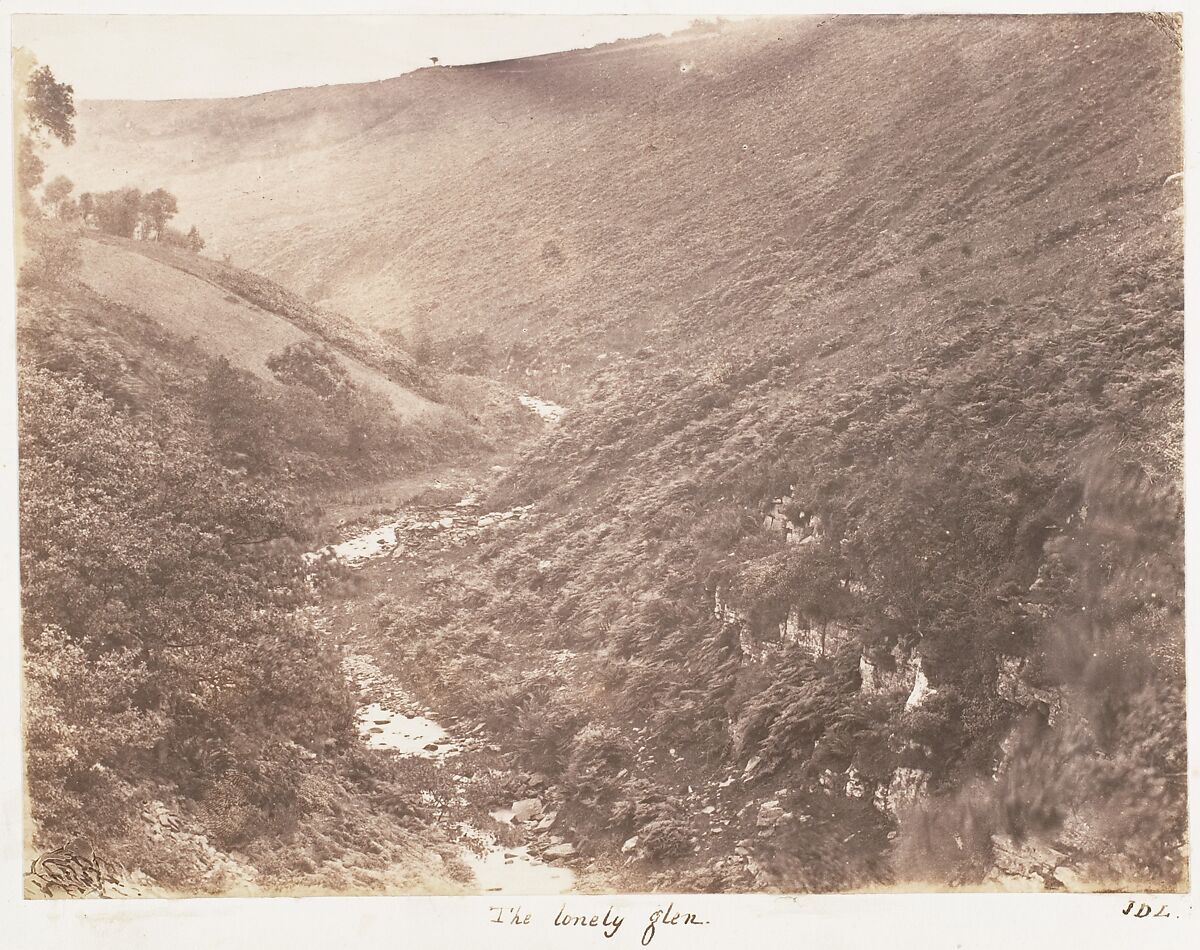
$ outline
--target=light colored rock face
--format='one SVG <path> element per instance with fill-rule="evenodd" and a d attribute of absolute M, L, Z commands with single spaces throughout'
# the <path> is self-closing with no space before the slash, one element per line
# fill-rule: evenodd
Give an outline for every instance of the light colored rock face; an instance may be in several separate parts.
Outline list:
<path fill-rule="evenodd" d="M 913 687 L 906 701 L 905 710 L 909 711 L 920 707 L 930 698 L 935 695 L 937 691 L 931 687 L 923 667 L 923 663 L 920 657 L 914 657 L 913 662 L 915 666 Z"/>
<path fill-rule="evenodd" d="M 820 518 L 809 511 L 794 512 L 794 486 L 790 486 L 788 492 L 773 499 L 764 516 L 763 529 L 770 535 L 789 544 L 800 545 L 809 544 L 819 540 L 822 535 Z M 789 517 L 789 511 L 795 518 Z"/>
<path fill-rule="evenodd" d="M 836 622 L 815 624 L 794 608 L 790 610 L 786 618 L 778 624 L 776 637 L 773 631 L 753 631 L 749 613 L 730 603 L 726 592 L 718 586 L 713 595 L 713 613 L 724 625 L 739 627 L 739 643 L 743 653 L 750 661 L 763 661 L 788 646 L 799 648 L 816 659 L 834 653 L 851 640 L 851 634 L 848 628 Z"/>
<path fill-rule="evenodd" d="M 852 638 L 850 632 L 844 625 L 834 622 L 816 625 L 803 616 L 794 607 L 780 626 L 780 641 L 799 647 L 812 656 L 817 658 L 835 653 Z"/>
<path fill-rule="evenodd" d="M 898 816 L 911 807 L 928 792 L 929 773 L 921 769 L 902 767 L 895 770 L 887 791 L 886 809 L 892 816 Z"/>
<path fill-rule="evenodd" d="M 860 799 L 865 797 L 868 791 L 866 783 L 861 774 L 854 767 L 850 767 L 846 772 L 845 796 Z"/>
<path fill-rule="evenodd" d="M 876 663 L 864 655 L 860 660 L 861 692 L 868 695 L 879 695 L 905 692 L 911 694 L 916 682 L 916 673 L 918 661 L 913 657 L 906 657 L 893 650 L 894 668 L 890 669 L 880 663 Z"/>

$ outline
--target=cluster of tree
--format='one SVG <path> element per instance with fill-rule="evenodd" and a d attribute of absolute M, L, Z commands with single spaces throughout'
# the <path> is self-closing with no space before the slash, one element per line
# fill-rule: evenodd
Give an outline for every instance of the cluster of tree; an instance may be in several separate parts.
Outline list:
<path fill-rule="evenodd" d="M 45 185 L 40 209 L 61 221 L 76 221 L 114 235 L 167 242 L 199 252 L 205 243 L 195 225 L 185 234 L 169 227 L 169 222 L 178 212 L 177 197 L 160 187 L 144 194 L 134 187 L 99 193 L 85 192 L 73 198 L 74 182 L 60 174 Z M 38 66 L 29 51 L 21 49 L 15 53 L 15 74 L 24 80 L 25 95 L 18 103 L 17 183 L 21 208 L 27 220 L 38 217 L 39 209 L 33 193 L 42 184 L 46 168 L 42 153 L 53 139 L 68 147 L 75 141 L 74 119 L 76 114 L 72 86 L 58 81 L 49 66 Z"/>
<path fill-rule="evenodd" d="M 206 245 L 195 224 L 185 233 L 169 226 L 169 222 L 178 212 L 177 196 L 160 187 L 146 193 L 137 188 L 127 187 L 106 192 L 84 192 L 73 198 L 74 184 L 67 176 L 60 175 L 48 182 L 43 191 L 42 206 L 46 213 L 63 222 L 74 221 L 116 236 L 164 242 L 198 252 Z"/>

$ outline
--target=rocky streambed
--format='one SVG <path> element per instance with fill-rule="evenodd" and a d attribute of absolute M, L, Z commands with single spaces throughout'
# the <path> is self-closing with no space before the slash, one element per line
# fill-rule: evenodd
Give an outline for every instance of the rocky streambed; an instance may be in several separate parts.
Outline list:
<path fill-rule="evenodd" d="M 561 862 L 575 854 L 574 846 L 552 832 L 556 815 L 535 798 L 495 804 L 489 819 L 479 820 L 466 797 L 481 774 L 495 778 L 497 770 L 478 764 L 503 751 L 482 736 L 479 727 L 460 735 L 441 725 L 379 661 L 376 647 L 352 624 L 344 633 L 342 669 L 359 697 L 356 719 L 360 740 L 381 755 L 418 757 L 450 772 L 454 793 L 437 796 L 430 792 L 423 793 L 442 830 L 461 847 L 460 857 L 473 874 L 479 892 L 531 895 L 564 893 L 575 888 L 575 873 Z M 428 548 L 461 546 L 506 529 L 530 516 L 531 505 L 498 512 L 483 511 L 474 492 L 468 492 L 457 504 L 441 507 L 412 507 L 307 555 L 307 560 L 332 559 L 355 569 L 366 569 L 387 559 L 413 559 L 428 556 Z M 566 410 L 543 400 L 522 395 L 520 402 L 549 424 L 559 421 Z M 332 617 L 326 608 L 312 609 L 317 627 L 332 634 Z"/>

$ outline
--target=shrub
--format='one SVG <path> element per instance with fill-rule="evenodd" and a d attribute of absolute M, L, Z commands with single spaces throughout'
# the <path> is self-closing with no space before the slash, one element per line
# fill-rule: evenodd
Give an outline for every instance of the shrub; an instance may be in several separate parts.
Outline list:
<path fill-rule="evenodd" d="M 693 850 L 692 837 L 689 826 L 681 819 L 674 817 L 664 817 L 649 822 L 638 830 L 638 842 L 648 858 L 655 861 L 664 861 L 690 854 Z"/>
<path fill-rule="evenodd" d="M 574 738 L 564 779 L 565 786 L 577 800 L 592 803 L 611 796 L 616 787 L 616 774 L 631 763 L 634 752 L 633 743 L 618 729 L 604 724 L 592 723 L 584 727 Z"/>

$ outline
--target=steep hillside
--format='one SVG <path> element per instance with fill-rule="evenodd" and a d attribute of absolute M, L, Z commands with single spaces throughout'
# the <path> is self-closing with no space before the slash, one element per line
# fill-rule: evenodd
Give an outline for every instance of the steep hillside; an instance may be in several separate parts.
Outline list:
<path fill-rule="evenodd" d="M 119 239 L 85 231 L 79 279 L 94 291 L 119 304 L 140 310 L 169 333 L 184 339 L 194 338 L 202 349 L 272 384 L 277 380 L 266 362 L 289 346 L 312 341 L 339 349 L 339 359 L 353 383 L 386 398 L 400 419 L 445 409 L 413 389 L 430 385 L 421 380 L 410 357 L 390 347 L 364 328 L 318 311 L 271 282 L 189 253 L 146 242 Z"/>
<path fill-rule="evenodd" d="M 519 374 L 569 410 L 502 480 L 487 504 L 525 513 L 506 534 L 385 580 L 354 622 L 392 655 L 426 704 L 499 734 L 574 835 L 584 860 L 608 862 L 639 888 L 836 890 L 914 884 L 1062 889 L 1184 887 L 1186 876 L 1181 477 L 1183 312 L 1178 51 L 1139 16 L 1098 17 L 836 18 L 753 22 L 671 39 L 481 66 L 424 70 L 385 83 L 204 104 L 91 104 L 80 113 L 81 145 L 67 170 L 82 188 L 102 187 L 107 144 L 130 161 L 129 183 L 169 186 L 220 248 L 375 326 L 488 354 L 491 372 Z M 154 142 L 155 162 L 138 165 L 138 141 Z"/>
<path fill-rule="evenodd" d="M 142 409 L 183 398 L 198 412 L 197 424 L 220 445 L 224 461 L 257 475 L 274 474 L 302 496 L 331 502 L 330 491 L 354 490 L 359 495 L 368 484 L 397 479 L 445 462 L 463 463 L 535 425 L 513 395 L 488 381 L 420 368 L 410 355 L 358 324 L 330 311 L 321 310 L 267 278 L 212 259 L 152 242 L 130 240 L 46 222 L 33 234 L 36 251 L 21 276 L 30 303 L 20 326 L 23 356 L 38 366 L 84 378 L 120 406 Z"/>
<path fill-rule="evenodd" d="M 1129 195 L 1154 192 L 1181 165 L 1178 144 L 1144 137 L 1176 132 L 1175 73 L 1162 59 L 1164 37 L 1137 17 L 943 18 L 763 20 L 658 46 L 616 44 L 597 51 L 467 67 L 426 69 L 383 83 L 202 103 L 91 103 L 80 109 L 80 142 L 65 169 L 84 188 L 113 183 L 112 166 L 133 183 L 163 180 L 219 248 L 313 297 L 382 325 L 440 333 L 484 328 L 506 346 L 525 344 L 525 362 L 548 367 L 646 342 L 708 346 L 754 321 L 753 335 L 788 332 L 799 314 L 841 324 L 847 307 L 897 323 L 913 320 L 942 292 L 989 300 L 1006 274 L 1022 274 L 1025 287 L 1086 296 L 1096 285 L 1074 265 L 1081 252 L 1114 254 L 1140 225 L 1115 211 Z"/>

